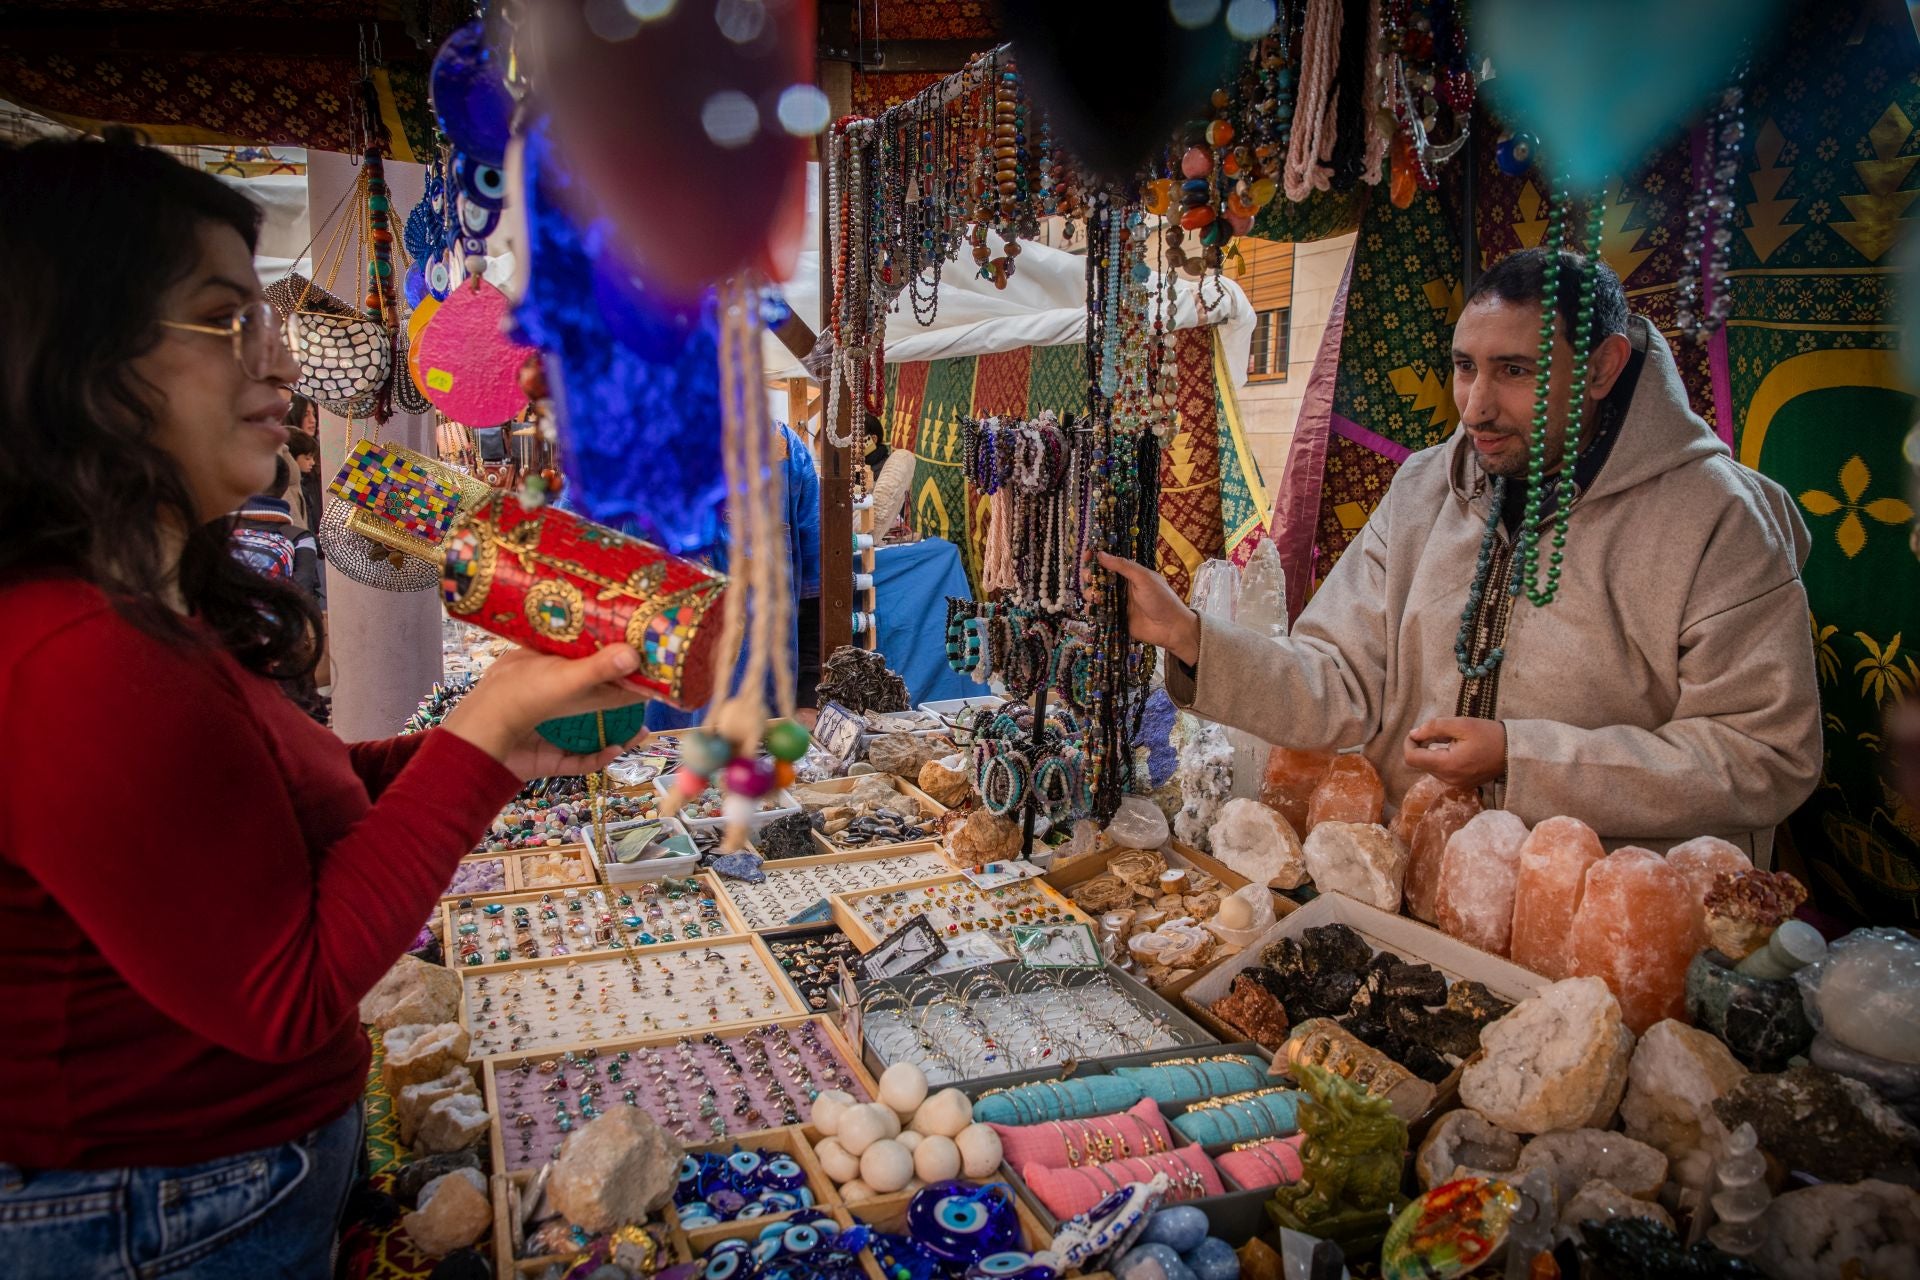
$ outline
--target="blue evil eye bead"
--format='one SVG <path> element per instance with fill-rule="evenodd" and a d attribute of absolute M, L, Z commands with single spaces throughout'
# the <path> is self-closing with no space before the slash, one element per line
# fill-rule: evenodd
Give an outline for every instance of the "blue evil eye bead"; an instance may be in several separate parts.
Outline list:
<path fill-rule="evenodd" d="M 736 1186 L 750 1185 L 756 1181 L 764 1163 L 763 1157 L 756 1151 L 737 1149 L 726 1158 L 727 1171 Z"/>
<path fill-rule="evenodd" d="M 1018 1223 L 1005 1187 L 999 1183 L 980 1188 L 964 1182 L 936 1183 L 916 1193 L 908 1208 L 908 1231 L 927 1251 L 948 1262 L 967 1265 L 989 1254 L 1006 1251 L 1018 1241 Z"/>
<path fill-rule="evenodd" d="M 759 1181 L 761 1185 L 781 1190 L 794 1190 L 804 1186 L 806 1179 L 805 1170 L 790 1156 L 781 1153 L 765 1161 L 759 1172 Z"/>
<path fill-rule="evenodd" d="M 460 220 L 463 233 L 469 236 L 483 238 L 491 235 L 499 224 L 501 212 L 498 207 L 489 207 L 474 200 L 462 199 L 459 203 Z"/>
<path fill-rule="evenodd" d="M 1497 145 L 1495 159 L 1500 172 L 1511 177 L 1521 177 L 1527 174 L 1533 166 L 1534 140 L 1527 134 L 1514 134 L 1500 141 Z"/>
<path fill-rule="evenodd" d="M 678 1207 L 678 1217 L 683 1228 L 707 1227 L 721 1225 L 722 1220 L 705 1205 L 699 1202 L 695 1202 L 689 1205 Z"/>
<path fill-rule="evenodd" d="M 484 22 L 477 19 L 452 33 L 435 56 L 430 75 L 429 88 L 431 101 L 442 130 L 458 151 L 473 155 L 491 165 L 503 165 L 513 111 L 513 100 L 504 83 L 500 59 L 486 45 Z"/>
<path fill-rule="evenodd" d="M 428 292 L 437 300 L 444 300 L 449 293 L 454 277 L 447 256 L 433 258 L 426 268 L 425 275 Z"/>
<path fill-rule="evenodd" d="M 964 1280 L 1056 1280 L 1058 1269 L 1040 1256 L 1018 1251 L 1008 1251 L 988 1255 L 969 1266 Z"/>
<path fill-rule="evenodd" d="M 778 1190 L 763 1191 L 751 1207 L 757 1207 L 758 1211 L 754 1216 L 788 1212 L 809 1206 L 805 1198 L 797 1192 Z"/>
<path fill-rule="evenodd" d="M 763 1200 L 754 1200 L 743 1204 L 732 1216 L 734 1220 L 753 1220 L 768 1216 L 770 1212 L 779 1212 L 769 1208 Z"/>
<path fill-rule="evenodd" d="M 414 205 L 404 222 L 402 240 L 409 256 L 417 261 L 423 260 L 431 255 L 433 248 L 435 214 L 428 199 L 424 199 Z"/>
<path fill-rule="evenodd" d="M 683 1155 L 678 1167 L 676 1197 L 684 1196 L 689 1200 L 700 1199 L 701 1167 L 699 1160 L 691 1155 Z"/>
<path fill-rule="evenodd" d="M 752 1249 L 745 1240 L 731 1239 L 716 1244 L 709 1252 L 701 1272 L 701 1280 L 746 1280 L 755 1274 L 756 1268 Z"/>
<path fill-rule="evenodd" d="M 455 183 L 463 197 L 490 208 L 497 209 L 505 203 L 507 184 L 504 171 L 498 167 L 480 162 L 467 155 L 456 155 L 453 164 Z"/>

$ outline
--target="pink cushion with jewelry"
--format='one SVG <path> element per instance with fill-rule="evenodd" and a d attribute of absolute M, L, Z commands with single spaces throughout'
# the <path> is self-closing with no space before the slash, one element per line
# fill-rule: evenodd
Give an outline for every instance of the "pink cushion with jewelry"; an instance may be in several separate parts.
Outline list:
<path fill-rule="evenodd" d="M 1242 1190 L 1266 1189 L 1295 1182 L 1302 1176 L 1303 1166 L 1299 1149 L 1305 1135 L 1295 1135 L 1222 1154 L 1216 1158 L 1219 1170 Z"/>
<path fill-rule="evenodd" d="M 1100 1151 L 1109 1149 L 1121 1158 L 1165 1151 L 1185 1142 L 1174 1138 L 1154 1099 L 1144 1099 L 1129 1110 L 1108 1116 L 1025 1125 L 990 1124 L 1001 1139 L 1005 1162 L 1012 1169 L 1024 1169 L 1030 1164 L 1056 1169 L 1098 1162 Z"/>
<path fill-rule="evenodd" d="M 1151 1157 L 1118 1160 L 1093 1167 L 1051 1168 L 1036 1164 L 1023 1167 L 1020 1173 L 1038 1198 L 1057 1219 L 1064 1220 L 1086 1212 L 1117 1189 L 1133 1183 L 1150 1181 L 1156 1173 L 1167 1173 L 1173 1184 L 1166 1195 L 1168 1203 L 1224 1194 L 1224 1187 L 1213 1163 L 1197 1144 Z"/>

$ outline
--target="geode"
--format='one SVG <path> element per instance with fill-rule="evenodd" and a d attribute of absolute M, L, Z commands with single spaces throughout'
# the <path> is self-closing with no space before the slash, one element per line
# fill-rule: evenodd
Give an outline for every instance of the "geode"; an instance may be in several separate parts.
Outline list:
<path fill-rule="evenodd" d="M 849 645 L 839 648 L 825 661 L 817 691 L 821 706 L 832 700 L 856 713 L 877 712 L 903 712 L 910 709 L 910 700 L 904 679 L 887 667 L 886 660 L 882 654 Z"/>

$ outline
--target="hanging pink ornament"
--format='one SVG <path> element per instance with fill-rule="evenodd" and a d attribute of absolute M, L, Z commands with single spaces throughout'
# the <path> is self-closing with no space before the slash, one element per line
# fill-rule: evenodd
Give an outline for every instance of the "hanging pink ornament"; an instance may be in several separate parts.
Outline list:
<path fill-rule="evenodd" d="M 703 793 L 709 784 L 707 778 L 689 768 L 683 767 L 676 771 L 673 781 L 673 791 L 684 801 L 690 801 Z"/>
<path fill-rule="evenodd" d="M 1252 216 L 1237 214 L 1229 211 L 1223 217 L 1236 236 L 1248 235 L 1252 227 L 1253 221 Z"/>
<path fill-rule="evenodd" d="M 512 342 L 501 329 L 510 308 L 509 300 L 498 289 L 476 277 L 454 287 L 421 331 L 410 359 L 417 362 L 420 384 L 428 400 L 450 419 L 474 427 L 497 425 L 517 417 L 528 403 L 520 384 L 520 371 L 535 349 Z"/>
<path fill-rule="evenodd" d="M 1213 169 L 1213 160 L 1209 150 L 1196 146 L 1188 149 L 1183 155 L 1181 161 L 1181 169 L 1184 176 L 1190 179 L 1209 177 Z"/>
<path fill-rule="evenodd" d="M 748 759 L 743 757 L 734 759 L 727 766 L 722 777 L 723 788 L 730 793 L 756 800 L 770 793 L 773 788 L 773 772 L 771 762 L 763 759 Z"/>
<path fill-rule="evenodd" d="M 581 4 L 578 0 L 539 0 L 526 6 L 538 106 L 553 117 L 553 134 L 597 211 L 611 218 L 642 278 L 671 297 L 692 298 L 714 282 L 749 267 L 781 280 L 792 272 L 803 236 L 807 142 L 830 123 L 828 100 L 814 84 L 815 1 L 691 3 L 664 5 Z"/>

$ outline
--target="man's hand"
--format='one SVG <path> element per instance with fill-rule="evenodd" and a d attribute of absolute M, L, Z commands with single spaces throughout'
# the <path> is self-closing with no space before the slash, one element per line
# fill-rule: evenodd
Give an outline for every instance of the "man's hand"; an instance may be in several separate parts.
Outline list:
<path fill-rule="evenodd" d="M 1161 575 L 1132 561 L 1098 552 L 1099 565 L 1125 580 L 1128 585 L 1128 622 L 1130 635 L 1134 640 L 1163 648 L 1190 667 L 1198 662 L 1200 643 L 1200 617 L 1182 601 Z"/>
<path fill-rule="evenodd" d="M 1403 759 L 1410 768 L 1429 774 L 1452 786 L 1473 788 L 1498 780 L 1506 770 L 1507 739 L 1504 722 L 1474 718 L 1441 718 L 1427 722 L 1409 733 Z"/>

